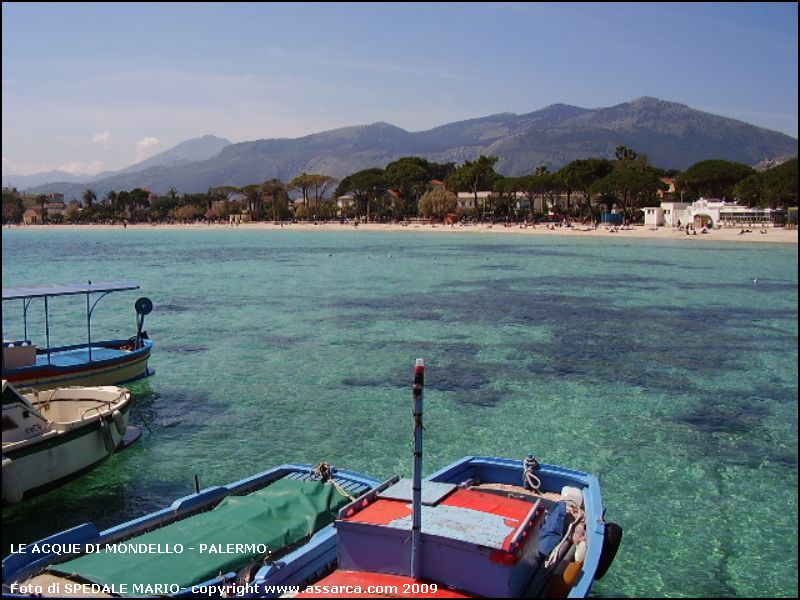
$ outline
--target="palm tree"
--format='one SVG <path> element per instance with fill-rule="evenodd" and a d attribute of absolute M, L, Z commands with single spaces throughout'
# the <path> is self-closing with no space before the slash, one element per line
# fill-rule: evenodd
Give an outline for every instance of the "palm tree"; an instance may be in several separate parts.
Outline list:
<path fill-rule="evenodd" d="M 40 195 L 38 199 L 40 203 L 41 211 L 42 224 L 46 223 L 46 208 L 47 196 L 43 194 L 44 195 Z"/>
<path fill-rule="evenodd" d="M 86 189 L 83 195 L 83 200 L 85 204 L 88 208 L 92 208 L 93 203 L 97 198 L 96 193 L 91 189 Z"/>

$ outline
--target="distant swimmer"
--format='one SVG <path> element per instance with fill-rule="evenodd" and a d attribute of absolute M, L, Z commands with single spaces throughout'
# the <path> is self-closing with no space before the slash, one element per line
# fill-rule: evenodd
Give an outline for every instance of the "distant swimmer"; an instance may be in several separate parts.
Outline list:
<path fill-rule="evenodd" d="M 753 282 L 754 285 L 758 283 L 758 279 L 756 277 L 755 279 L 754 277 Z"/>

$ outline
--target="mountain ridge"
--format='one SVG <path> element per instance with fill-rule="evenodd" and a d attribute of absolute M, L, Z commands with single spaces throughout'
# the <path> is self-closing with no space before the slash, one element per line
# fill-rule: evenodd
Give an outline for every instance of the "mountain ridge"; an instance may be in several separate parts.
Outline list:
<path fill-rule="evenodd" d="M 590 109 L 558 103 L 521 115 L 506 112 L 441 125 L 425 131 L 411 132 L 386 122 L 348 126 L 295 138 L 269 138 L 225 145 L 214 157 L 171 165 L 160 164 L 133 172 L 118 173 L 103 179 L 82 183 L 56 182 L 30 189 L 32 193 L 62 191 L 66 197 L 79 197 L 88 186 L 100 196 L 111 189 L 117 190 L 144 187 L 163 194 L 171 187 L 182 193 L 201 191 L 221 185 L 241 186 L 261 182 L 274 177 L 287 181 L 302 172 L 319 172 L 341 178 L 364 168 L 381 167 L 402 156 L 416 155 L 440 162 L 462 162 L 486 154 L 498 156 L 497 172 L 506 175 L 519 175 L 532 172 L 538 165 L 546 165 L 553 171 L 575 159 L 591 157 L 613 157 L 616 147 L 624 145 L 649 156 L 652 164 L 665 168 L 684 169 L 701 160 L 715 158 L 751 164 L 778 156 L 797 154 L 797 139 L 737 120 L 693 109 L 683 104 L 645 96 L 612 106 Z"/>

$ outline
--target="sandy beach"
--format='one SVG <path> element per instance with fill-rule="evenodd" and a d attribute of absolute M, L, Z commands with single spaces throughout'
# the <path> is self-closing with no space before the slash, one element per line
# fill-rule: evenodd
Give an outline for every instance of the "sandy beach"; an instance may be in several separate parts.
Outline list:
<path fill-rule="evenodd" d="M 222 229 L 290 231 L 324 231 L 409 232 L 446 234 L 451 233 L 484 235 L 491 234 L 528 235 L 582 238 L 591 237 L 669 240 L 683 240 L 700 243 L 709 242 L 728 242 L 798 244 L 798 230 L 779 228 L 748 228 L 749 232 L 743 233 L 737 228 L 713 229 L 704 234 L 699 231 L 693 236 L 669 227 L 636 226 L 625 228 L 600 226 L 596 229 L 578 225 L 571 227 L 550 227 L 544 224 L 534 226 L 494 224 L 451 225 L 410 223 L 406 225 L 396 224 L 363 223 L 358 225 L 334 223 L 291 223 L 253 222 L 236 225 L 226 224 L 174 224 L 84 225 L 41 225 L 19 226 L 31 230 L 103 228 L 108 229 Z"/>

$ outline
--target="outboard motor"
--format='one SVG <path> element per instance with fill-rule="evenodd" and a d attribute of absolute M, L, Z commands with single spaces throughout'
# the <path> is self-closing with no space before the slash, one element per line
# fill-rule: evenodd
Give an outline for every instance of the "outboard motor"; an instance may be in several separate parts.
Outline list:
<path fill-rule="evenodd" d="M 135 343 L 135 349 L 141 348 L 143 344 L 143 339 L 148 335 L 142 331 L 145 316 L 151 312 L 153 308 L 152 301 L 146 297 L 140 297 L 135 303 L 135 308 L 137 315 L 137 333 Z"/>

